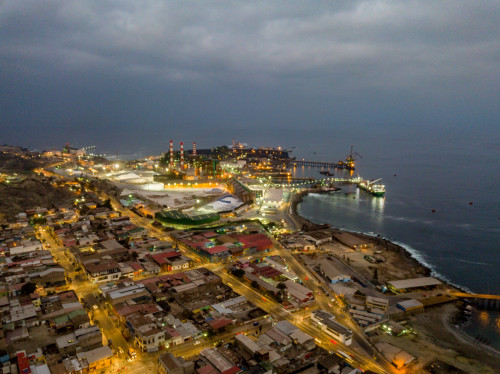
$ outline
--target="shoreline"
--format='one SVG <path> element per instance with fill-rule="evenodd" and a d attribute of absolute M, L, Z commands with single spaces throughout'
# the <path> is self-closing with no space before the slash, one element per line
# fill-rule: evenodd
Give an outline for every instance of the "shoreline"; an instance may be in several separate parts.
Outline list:
<path fill-rule="evenodd" d="M 455 284 L 441 274 L 432 269 L 432 265 L 428 264 L 417 258 L 415 253 L 411 250 L 405 247 L 405 244 L 379 235 L 373 234 L 338 228 L 328 225 L 333 229 L 351 234 L 360 238 L 367 239 L 386 246 L 387 250 L 398 252 L 408 261 L 421 269 L 426 276 L 431 276 L 440 280 L 444 284 L 449 287 L 465 293 L 474 294 L 471 290 L 464 286 Z M 300 203 L 303 202 L 303 198 L 310 194 L 326 194 L 332 192 L 323 190 L 320 188 L 309 188 L 293 195 L 290 202 L 291 208 L 290 210 L 294 220 L 304 226 L 312 228 L 325 226 L 322 224 L 316 223 L 302 216 L 297 212 L 297 208 Z"/>
<path fill-rule="evenodd" d="M 396 242 L 378 235 L 371 235 L 366 233 L 336 228 L 330 225 L 327 225 L 332 229 L 348 233 L 357 237 L 379 244 L 384 245 L 388 251 L 396 252 L 413 265 L 421 269 L 423 274 L 437 278 L 447 287 L 465 293 L 474 294 L 470 290 L 465 287 L 458 285 L 452 283 L 444 276 L 434 271 L 430 265 L 424 264 L 408 249 L 402 243 Z M 323 194 L 331 192 L 318 188 L 310 188 L 292 195 L 290 203 L 290 212 L 293 220 L 302 225 L 302 228 L 317 229 L 325 228 L 325 224 L 318 224 L 298 214 L 297 209 L 298 205 L 302 202 L 304 197 L 312 193 Z M 485 349 L 491 354 L 498 356 L 500 352 L 493 347 L 485 345 L 475 342 L 473 337 L 466 333 L 461 326 L 455 326 L 450 315 L 449 315 L 445 322 L 446 328 L 455 338 L 463 343 L 468 344 L 476 348 Z M 461 308 L 457 305 L 455 313 L 460 313 Z"/>

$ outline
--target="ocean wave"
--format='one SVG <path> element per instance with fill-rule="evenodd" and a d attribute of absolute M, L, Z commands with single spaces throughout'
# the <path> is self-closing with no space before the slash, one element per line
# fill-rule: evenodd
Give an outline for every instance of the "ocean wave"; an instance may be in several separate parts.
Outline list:
<path fill-rule="evenodd" d="M 341 228 L 350 232 L 362 234 L 370 236 L 387 240 L 405 249 L 409 253 L 411 257 L 415 259 L 418 263 L 427 268 L 431 271 L 431 276 L 439 279 L 446 283 L 451 285 L 457 288 L 469 293 L 474 293 L 468 287 L 464 286 L 453 281 L 443 274 L 437 271 L 435 265 L 434 265 L 427 261 L 425 255 L 418 250 L 403 242 L 402 242 L 371 232 L 362 231 L 347 229 L 343 227 Z M 304 218 L 310 221 L 315 223 L 320 224 L 315 217 L 304 215 L 300 215 Z"/>
<path fill-rule="evenodd" d="M 422 253 L 416 249 L 405 243 L 389 239 L 391 238 L 384 238 L 404 248 L 411 256 L 413 258 L 421 264 L 431 270 L 431 274 L 432 276 L 441 280 L 455 287 L 465 291 L 469 293 L 473 293 L 468 287 L 464 286 L 453 281 L 443 274 L 437 271 L 434 265 L 430 264 Z"/>
<path fill-rule="evenodd" d="M 491 264 L 486 263 L 482 262 L 471 261 L 462 259 L 455 259 L 458 261 L 471 264 L 480 265 L 490 266 Z"/>
<path fill-rule="evenodd" d="M 407 217 L 399 216 L 384 215 L 384 218 L 391 220 L 398 221 L 407 222 L 411 223 L 422 222 L 416 218 Z"/>

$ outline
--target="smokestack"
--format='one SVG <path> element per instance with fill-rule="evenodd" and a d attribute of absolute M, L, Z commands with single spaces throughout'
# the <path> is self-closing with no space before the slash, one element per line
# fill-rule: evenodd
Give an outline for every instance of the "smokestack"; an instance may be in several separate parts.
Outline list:
<path fill-rule="evenodd" d="M 180 168 L 182 171 L 184 164 L 184 149 L 183 142 L 181 142 L 180 145 Z"/>
<path fill-rule="evenodd" d="M 196 142 L 193 142 L 193 151 L 192 155 L 195 156 L 196 156 Z"/>
<path fill-rule="evenodd" d="M 170 151 L 169 149 L 170 155 L 170 160 L 169 165 L 170 163 L 170 168 L 173 168 L 174 164 L 174 160 L 173 156 L 174 158 L 173 151 L 173 142 L 174 141 L 170 140 Z"/>
<path fill-rule="evenodd" d="M 232 146 L 233 151 L 236 147 L 236 142 L 235 138 L 233 138 L 232 145 Z"/>

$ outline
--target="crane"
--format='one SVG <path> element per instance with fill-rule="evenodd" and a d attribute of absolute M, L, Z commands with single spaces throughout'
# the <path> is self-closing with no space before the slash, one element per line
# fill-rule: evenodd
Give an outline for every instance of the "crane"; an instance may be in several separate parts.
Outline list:
<path fill-rule="evenodd" d="M 353 152 L 353 146 L 351 143 L 351 148 L 349 156 L 346 159 L 347 169 L 352 170 L 356 169 L 355 168 L 355 160 L 357 160 L 353 157 L 356 156 L 359 158 L 363 158 L 359 153 L 355 152 Z"/>
<path fill-rule="evenodd" d="M 371 181 L 368 181 L 367 185 L 368 184 L 369 187 L 371 184 L 374 184 L 379 181 L 383 179 L 381 178 Z"/>

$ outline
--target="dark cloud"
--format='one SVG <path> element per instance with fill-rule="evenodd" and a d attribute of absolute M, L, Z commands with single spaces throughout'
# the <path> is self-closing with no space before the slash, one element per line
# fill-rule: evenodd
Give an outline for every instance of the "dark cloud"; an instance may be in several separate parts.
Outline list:
<path fill-rule="evenodd" d="M 2 91 L 0 97 L 5 141 L 21 143 L 32 135 L 32 144 L 78 138 L 84 143 L 115 134 L 114 141 L 140 128 L 146 129 L 143 141 L 156 142 L 154 132 L 174 133 L 195 132 L 210 140 L 214 129 L 248 133 L 248 127 L 263 131 L 300 129 L 305 125 L 314 130 L 334 125 L 364 126 L 381 123 L 415 127 L 422 123 L 440 126 L 468 126 L 471 122 L 493 127 L 499 114 L 500 60 L 499 2 L 444 1 L 424 2 L 417 1 L 253 2 L 218 1 L 59 1 L 41 2 L 5 0 L 0 2 L 0 50 Z"/>

